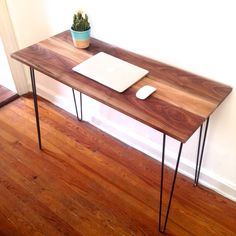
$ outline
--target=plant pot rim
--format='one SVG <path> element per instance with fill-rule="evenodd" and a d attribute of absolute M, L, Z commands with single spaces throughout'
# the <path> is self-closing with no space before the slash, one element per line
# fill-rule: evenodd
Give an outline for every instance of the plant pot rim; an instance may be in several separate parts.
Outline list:
<path fill-rule="evenodd" d="M 82 31 L 72 30 L 74 29 L 70 28 L 71 31 L 76 32 L 85 32 L 90 30 L 91 28 L 91 26 L 88 30 Z"/>

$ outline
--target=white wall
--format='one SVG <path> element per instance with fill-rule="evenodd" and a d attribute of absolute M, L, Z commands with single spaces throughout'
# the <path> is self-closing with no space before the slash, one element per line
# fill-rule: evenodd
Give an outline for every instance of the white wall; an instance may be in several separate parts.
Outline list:
<path fill-rule="evenodd" d="M 0 36 L 0 85 L 2 85 L 7 88 L 11 90 L 12 91 L 16 92 L 16 89 L 13 81 L 11 72 L 10 67 L 8 63 L 7 57 L 5 51 L 1 38 Z"/>
<path fill-rule="evenodd" d="M 192 72 L 232 86 L 236 89 L 236 72 L 235 68 L 236 54 L 236 33 L 235 29 L 236 15 L 234 10 L 236 5 L 234 0 L 205 0 L 193 1 L 185 0 L 173 1 L 169 0 L 165 1 L 157 0 L 135 1 L 122 0 L 118 1 L 100 0 L 101 1 L 83 0 L 60 1 L 52 0 L 38 0 L 34 1 L 28 0 L 7 0 L 19 46 L 24 47 L 60 32 L 69 28 L 71 24 L 72 16 L 75 10 L 81 8 L 87 11 L 92 25 L 92 36 L 127 49 L 153 58 Z M 211 117 L 210 128 L 202 168 L 201 182 L 230 198 L 236 200 L 236 122 L 236 95 L 234 91 Z M 158 159 L 159 155 L 160 134 L 152 129 L 102 105 L 93 103 L 97 108 L 96 113 L 92 114 L 91 111 L 85 111 L 90 122 L 107 131 Z M 41 75 L 38 75 L 38 85 L 39 93 L 69 111 L 73 111 L 72 97 L 70 89 L 46 79 L 42 80 Z M 180 168 L 182 172 L 189 176 L 193 175 L 195 163 L 195 155 L 197 140 L 196 133 L 185 146 Z M 173 152 L 177 147 L 177 142 L 168 138 L 168 164 L 173 165 Z M 138 134 L 145 133 L 145 139 Z M 128 129 L 122 129 L 125 125 Z M 63 99 L 67 103 L 62 103 Z"/>
<path fill-rule="evenodd" d="M 4 48 L 5 56 L 5 66 L 1 61 L 1 66 L 3 66 L 4 70 L 9 69 L 5 76 L 2 73 L 1 76 L 3 78 L 4 82 L 4 86 L 14 91 L 16 90 L 19 95 L 24 94 L 29 91 L 28 90 L 27 82 L 26 80 L 23 65 L 12 59 L 10 56 L 14 51 L 18 50 L 19 47 L 18 47 L 10 16 L 8 11 L 7 0 L 0 0 L 0 37 Z M 1 67 L 1 74 L 3 70 Z M 18 76 L 21 75 L 20 77 Z"/>

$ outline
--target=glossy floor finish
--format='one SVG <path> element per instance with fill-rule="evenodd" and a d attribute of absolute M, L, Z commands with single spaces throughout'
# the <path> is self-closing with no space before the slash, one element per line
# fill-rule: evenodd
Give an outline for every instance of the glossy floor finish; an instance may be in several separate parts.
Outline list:
<path fill-rule="evenodd" d="M 83 235 L 87 236 L 134 235 L 159 235 L 157 228 L 160 175 L 160 163 L 154 160 L 93 127 L 85 122 L 80 122 L 73 116 L 40 98 L 39 105 L 42 136 L 43 152 L 38 149 L 33 103 L 31 98 L 24 97 L 16 100 L 0 109 L 0 235 Z M 176 235 L 180 236 L 191 235 L 201 236 L 208 235 L 236 235 L 236 203 L 229 200 L 205 188 L 192 186 L 192 181 L 178 174 L 166 235 Z M 166 198 L 167 188 L 171 181 L 172 171 L 166 170 L 165 196 Z"/>

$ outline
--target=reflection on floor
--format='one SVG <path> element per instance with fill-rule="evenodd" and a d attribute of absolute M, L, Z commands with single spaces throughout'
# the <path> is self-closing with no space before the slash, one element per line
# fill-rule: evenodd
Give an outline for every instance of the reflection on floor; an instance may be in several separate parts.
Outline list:
<path fill-rule="evenodd" d="M 236 236 L 236 202 L 231 201 L 212 191 L 202 186 L 193 187 L 192 180 L 178 173 L 166 233 L 162 234 L 157 231 L 158 221 L 160 177 L 161 163 L 121 142 L 84 121 L 79 123 L 77 118 L 43 99 L 38 97 L 43 149 L 38 148 L 33 99 L 29 96 L 22 96 L 0 110 L 0 235 L 14 236 L 19 235 L 55 236 L 74 235 L 97 236 L 213 236 L 225 235 L 230 236 Z M 163 196 L 163 207 L 166 207 L 174 171 L 166 166 L 165 171 L 165 180 Z"/>

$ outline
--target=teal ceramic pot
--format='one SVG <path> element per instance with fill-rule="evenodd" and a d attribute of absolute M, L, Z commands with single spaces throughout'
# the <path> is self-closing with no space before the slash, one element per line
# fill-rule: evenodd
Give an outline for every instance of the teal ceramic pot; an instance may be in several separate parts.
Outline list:
<path fill-rule="evenodd" d="M 74 46 L 78 48 L 87 48 L 89 46 L 90 42 L 90 29 L 86 31 L 75 31 L 71 29 L 70 28 L 72 38 L 73 40 Z"/>

